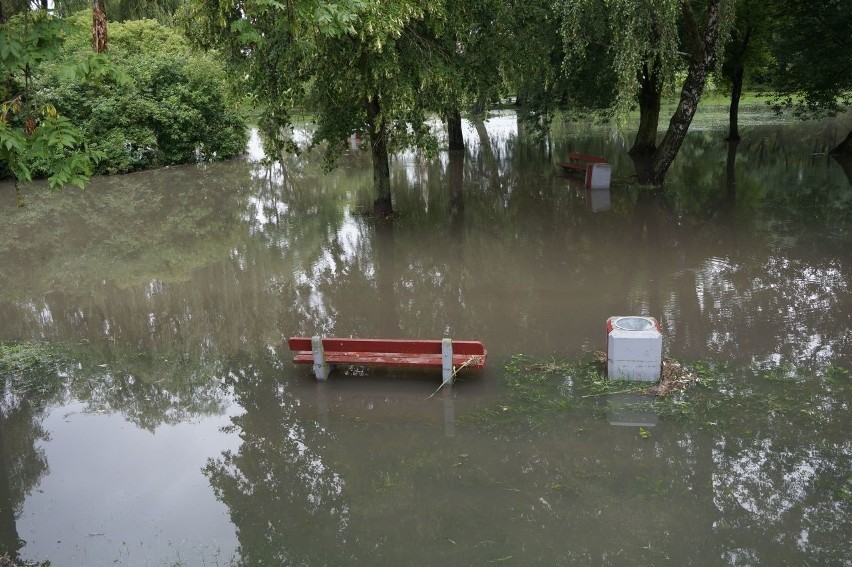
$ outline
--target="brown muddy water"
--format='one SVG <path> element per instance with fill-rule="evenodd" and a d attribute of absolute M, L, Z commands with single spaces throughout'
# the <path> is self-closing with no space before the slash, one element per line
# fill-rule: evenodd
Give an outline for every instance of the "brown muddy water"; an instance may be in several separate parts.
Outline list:
<path fill-rule="evenodd" d="M 781 123 L 759 113 L 748 115 L 739 146 L 724 144 L 724 113 L 700 116 L 661 192 L 634 186 L 628 134 L 612 126 L 584 123 L 559 128 L 545 144 L 528 141 L 510 112 L 465 129 L 469 148 L 464 157 L 397 155 L 391 168 L 397 218 L 379 223 L 360 213 L 371 204 L 371 170 L 364 154 L 354 151 L 329 175 L 311 154 L 269 165 L 254 158 L 93 180 L 85 192 L 28 187 L 20 210 L 11 186 L 0 186 L 0 342 L 45 344 L 62 354 L 60 362 L 5 371 L 0 421 L 0 547 L 9 555 L 54 566 L 103 565 L 852 565 L 852 442 L 849 438 L 852 352 L 852 187 L 842 168 L 824 153 L 850 129 L 847 122 Z M 440 373 L 342 368 L 318 385 L 305 367 L 294 368 L 284 342 L 289 335 L 478 339 L 490 350 L 487 368 L 436 394 Z M 672 399 L 656 401 L 605 385 L 589 366 L 592 351 L 604 349 L 606 318 L 624 314 L 655 315 L 663 326 L 665 355 L 682 361 L 703 380 Z M 558 174 L 555 163 L 570 150 L 605 154 L 615 166 L 612 190 L 588 192 Z"/>

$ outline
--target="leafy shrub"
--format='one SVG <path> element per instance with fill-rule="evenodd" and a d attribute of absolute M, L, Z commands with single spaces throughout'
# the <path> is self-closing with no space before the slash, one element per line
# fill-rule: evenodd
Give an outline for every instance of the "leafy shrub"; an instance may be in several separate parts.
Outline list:
<path fill-rule="evenodd" d="M 53 103 L 59 112 L 80 128 L 92 154 L 99 157 L 94 173 L 123 173 L 142 169 L 202 160 L 227 159 L 240 154 L 245 148 L 247 133 L 245 121 L 228 98 L 224 68 L 212 56 L 193 50 L 179 33 L 150 19 L 110 24 L 107 60 L 117 71 L 92 81 L 80 78 L 90 72 L 85 62 L 90 55 L 90 12 L 82 12 L 69 19 L 71 32 L 67 38 L 59 60 L 43 64 L 36 76 L 36 96 L 40 101 Z M 67 72 L 69 61 L 81 61 L 77 74 Z"/>

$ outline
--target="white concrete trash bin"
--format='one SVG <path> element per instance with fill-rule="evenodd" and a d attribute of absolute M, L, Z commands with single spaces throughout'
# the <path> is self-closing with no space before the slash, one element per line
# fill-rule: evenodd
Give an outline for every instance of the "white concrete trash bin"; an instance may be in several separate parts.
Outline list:
<path fill-rule="evenodd" d="M 607 319 L 607 374 L 610 379 L 655 382 L 661 378 L 662 356 L 662 335 L 658 321 L 654 317 L 632 316 L 615 316 Z"/>
<path fill-rule="evenodd" d="M 590 176 L 588 186 L 592 189 L 606 189 L 610 188 L 611 182 L 611 165 L 603 163 L 596 163 L 591 165 Z"/>

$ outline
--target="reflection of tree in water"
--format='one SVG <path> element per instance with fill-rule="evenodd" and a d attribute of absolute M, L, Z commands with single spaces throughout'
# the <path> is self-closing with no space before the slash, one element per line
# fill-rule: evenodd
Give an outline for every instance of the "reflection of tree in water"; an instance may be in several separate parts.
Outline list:
<path fill-rule="evenodd" d="M 10 368 L 0 364 L 0 472 L 0 558 L 5 554 L 14 561 L 25 542 L 19 538 L 16 525 L 26 497 L 48 471 L 48 463 L 39 442 L 47 439 L 49 434 L 42 426 L 45 408 L 59 398 L 61 389 L 60 374 L 66 371 L 56 362 L 52 361 L 22 369 Z"/>
<path fill-rule="evenodd" d="M 851 520 L 849 506 L 837 498 L 839 490 L 848 486 L 849 467 L 842 464 L 852 456 L 852 446 L 849 442 L 837 444 L 779 446 L 771 439 L 744 439 L 738 437 L 718 439 L 713 455 L 718 468 L 714 478 L 714 490 L 716 505 L 726 518 L 724 530 L 732 536 L 740 529 L 749 529 L 753 538 L 755 530 L 784 535 L 776 536 L 774 540 L 813 556 L 821 548 L 820 538 L 842 542 L 844 530 Z M 788 526 L 781 531 L 779 525 Z"/>
<path fill-rule="evenodd" d="M 719 542 L 717 551 L 732 564 L 773 562 L 781 557 L 794 563 L 844 564 L 852 553 L 852 543 L 848 538 L 848 529 L 852 521 L 852 446 L 847 435 L 844 416 L 848 402 L 848 387 L 828 378 L 820 387 L 787 382 L 761 409 L 770 413 L 761 417 L 741 417 L 735 421 L 749 428 L 745 434 L 737 428 L 722 429 L 715 438 L 712 448 L 713 471 L 712 480 L 714 504 L 720 517 L 713 527 Z"/>
<path fill-rule="evenodd" d="M 239 450 L 210 461 L 205 471 L 218 497 L 228 506 L 237 529 L 243 564 L 342 564 L 368 560 L 381 564 L 482 564 L 510 556 L 525 564 L 595 563 L 610 564 L 719 564 L 805 562 L 842 565 L 850 550 L 844 531 L 850 520 L 850 443 L 845 438 L 844 406 L 849 396 L 842 388 L 832 393 L 808 383 L 754 392 L 749 380 L 725 388 L 731 398 L 691 421 L 662 419 L 649 440 L 640 440 L 633 429 L 608 427 L 595 411 L 562 411 L 538 422 L 537 428 L 498 425 L 482 432 L 467 424 L 460 436 L 449 441 L 436 432 L 399 424 L 389 429 L 374 423 L 337 422 L 334 437 L 313 424 L 304 406 L 313 402 L 269 378 L 281 374 L 278 361 L 234 358 L 227 365 L 230 381 L 247 413 L 233 419 L 232 429 L 244 440 Z M 773 408 L 790 394 L 794 390 L 792 405 L 761 414 L 758 408 Z M 819 408 L 824 414 L 816 418 L 801 413 L 802 406 Z"/>
<path fill-rule="evenodd" d="M 333 441 L 330 435 L 309 420 L 298 420 L 295 414 L 299 401 L 273 377 L 281 374 L 280 363 L 269 359 L 259 361 L 236 356 L 227 362 L 224 370 L 228 381 L 245 413 L 232 419 L 229 429 L 239 434 L 243 442 L 237 452 L 227 451 L 218 459 L 211 459 L 205 469 L 218 499 L 228 506 L 240 543 L 241 565 L 345 564 L 350 509 L 343 495 L 344 481 L 324 456 L 326 445 Z"/>
<path fill-rule="evenodd" d="M 84 402 L 86 411 L 120 413 L 128 421 L 143 429 L 153 432 L 160 425 L 181 423 L 204 416 L 221 415 L 229 402 L 227 390 L 217 377 L 221 376 L 221 364 L 217 359 L 191 356 L 172 351 L 169 358 L 142 352 L 125 352 L 115 349 L 104 352 L 94 347 L 78 349 L 74 356 L 78 364 L 67 381 L 70 394 L 76 399 Z"/>

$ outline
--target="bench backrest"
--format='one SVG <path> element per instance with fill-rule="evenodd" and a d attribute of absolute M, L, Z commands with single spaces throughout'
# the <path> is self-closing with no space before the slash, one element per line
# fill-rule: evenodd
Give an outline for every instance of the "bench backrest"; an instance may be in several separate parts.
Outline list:
<path fill-rule="evenodd" d="M 322 341 L 324 350 L 328 352 L 398 353 L 409 354 L 442 354 L 442 340 L 377 339 L 337 338 L 323 337 Z M 485 355 L 484 345 L 478 341 L 462 341 L 452 340 L 453 353 L 457 355 Z M 307 337 L 293 337 L 288 340 L 289 349 L 293 351 L 312 351 L 311 338 Z"/>
<path fill-rule="evenodd" d="M 585 161 L 595 163 L 606 163 L 607 161 L 605 157 L 586 154 L 575 152 L 570 152 L 569 155 L 569 159 Z"/>

